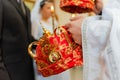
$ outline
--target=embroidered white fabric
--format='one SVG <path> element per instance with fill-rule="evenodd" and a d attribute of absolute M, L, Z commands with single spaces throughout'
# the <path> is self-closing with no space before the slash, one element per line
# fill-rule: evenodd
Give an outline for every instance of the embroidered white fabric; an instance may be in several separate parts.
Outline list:
<path fill-rule="evenodd" d="M 119 20 L 120 22 L 120 0 L 109 0 L 108 4 L 103 8 L 103 12 L 101 17 L 99 16 L 94 16 L 89 18 L 85 20 L 82 27 L 83 41 L 83 47 L 84 65 L 84 80 L 120 80 L 120 76 L 119 78 L 120 72 L 120 63 L 119 65 L 120 59 L 120 25 Z"/>

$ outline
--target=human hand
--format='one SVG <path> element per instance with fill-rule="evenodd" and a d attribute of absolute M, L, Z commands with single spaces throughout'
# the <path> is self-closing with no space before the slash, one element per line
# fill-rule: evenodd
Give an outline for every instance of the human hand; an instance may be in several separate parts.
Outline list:
<path fill-rule="evenodd" d="M 94 3 L 95 1 L 95 6 L 94 11 L 96 14 L 100 14 L 102 10 L 103 6 L 103 0 L 95 0 Z"/>
<path fill-rule="evenodd" d="M 82 39 L 81 26 L 84 19 L 84 17 L 82 16 L 77 16 L 72 18 L 71 18 L 69 23 L 65 24 L 65 27 L 67 31 L 71 34 L 73 39 L 77 44 L 82 45 Z"/>

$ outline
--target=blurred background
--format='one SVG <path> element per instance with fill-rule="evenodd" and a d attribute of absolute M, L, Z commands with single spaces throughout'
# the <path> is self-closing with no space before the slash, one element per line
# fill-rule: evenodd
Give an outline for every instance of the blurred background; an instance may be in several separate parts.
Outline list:
<path fill-rule="evenodd" d="M 59 7 L 60 0 L 50 0 L 54 2 L 55 7 L 55 11 L 58 17 L 59 21 L 59 25 L 63 25 L 68 22 L 70 17 L 71 17 L 71 14 L 66 12 L 62 11 Z M 27 5 L 30 10 L 32 10 L 34 6 L 34 5 L 37 0 L 24 0 L 26 5 Z M 103 0 L 104 4 L 109 0 Z M 81 14 L 86 16 L 88 14 Z"/>

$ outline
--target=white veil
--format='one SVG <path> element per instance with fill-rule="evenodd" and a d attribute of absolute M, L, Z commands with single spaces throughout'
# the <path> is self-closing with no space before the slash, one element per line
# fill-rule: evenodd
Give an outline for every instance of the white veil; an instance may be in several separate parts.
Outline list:
<path fill-rule="evenodd" d="M 38 18 L 40 17 L 39 11 L 40 7 L 40 2 L 43 0 L 36 0 L 35 6 L 34 7 L 31 12 L 31 21 L 33 21 Z"/>
<path fill-rule="evenodd" d="M 32 10 L 31 13 L 31 17 L 32 31 L 31 32 L 33 37 L 36 39 L 39 39 L 38 36 L 37 36 L 39 31 L 37 30 L 39 25 L 39 23 L 37 21 L 41 20 L 40 19 L 41 14 L 39 12 L 40 6 L 40 2 L 43 0 L 36 0 L 35 5 Z M 42 33 L 41 32 L 41 34 L 42 34 Z"/>

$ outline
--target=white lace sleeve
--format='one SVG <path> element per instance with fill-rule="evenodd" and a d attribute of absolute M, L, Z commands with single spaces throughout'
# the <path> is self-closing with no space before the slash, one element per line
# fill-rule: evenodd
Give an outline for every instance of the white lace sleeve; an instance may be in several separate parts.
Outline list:
<path fill-rule="evenodd" d="M 99 16 L 93 16 L 95 17 L 91 17 L 85 20 L 82 27 L 82 36 L 83 48 L 84 68 L 84 80 L 108 80 L 106 79 L 101 79 L 102 74 L 101 76 L 102 67 L 100 61 L 100 57 L 103 50 L 104 52 L 104 49 L 107 43 L 107 39 L 109 35 L 110 29 L 110 21 L 104 20 L 100 20 L 101 17 Z"/>

